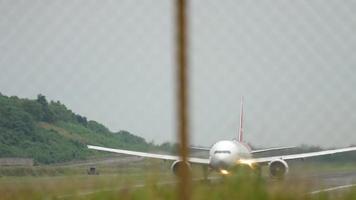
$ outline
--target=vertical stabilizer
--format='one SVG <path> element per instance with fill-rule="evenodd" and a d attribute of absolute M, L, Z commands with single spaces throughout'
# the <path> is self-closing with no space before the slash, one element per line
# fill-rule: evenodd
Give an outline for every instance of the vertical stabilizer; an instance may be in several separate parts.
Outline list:
<path fill-rule="evenodd" d="M 243 140 L 243 116 L 244 118 L 243 113 L 244 115 L 243 106 L 243 101 L 244 99 L 242 95 L 241 99 L 241 103 L 240 114 L 240 124 L 238 134 L 238 138 L 236 139 L 240 142 L 244 141 Z"/>

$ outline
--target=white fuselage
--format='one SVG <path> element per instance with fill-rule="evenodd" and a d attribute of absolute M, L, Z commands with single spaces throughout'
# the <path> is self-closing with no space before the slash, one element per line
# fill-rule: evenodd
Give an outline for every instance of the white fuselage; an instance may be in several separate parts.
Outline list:
<path fill-rule="evenodd" d="M 209 153 L 210 167 L 217 170 L 227 169 L 233 166 L 242 159 L 246 159 L 251 158 L 251 151 L 249 147 L 245 144 L 237 141 L 224 140 L 216 143 L 212 146 Z"/>

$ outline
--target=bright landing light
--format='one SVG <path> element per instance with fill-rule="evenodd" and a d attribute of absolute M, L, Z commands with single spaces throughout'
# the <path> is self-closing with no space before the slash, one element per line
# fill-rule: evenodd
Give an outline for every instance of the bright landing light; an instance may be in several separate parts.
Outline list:
<path fill-rule="evenodd" d="M 229 173 L 227 170 L 223 169 L 222 170 L 221 168 L 220 173 L 224 175 L 228 175 Z"/>

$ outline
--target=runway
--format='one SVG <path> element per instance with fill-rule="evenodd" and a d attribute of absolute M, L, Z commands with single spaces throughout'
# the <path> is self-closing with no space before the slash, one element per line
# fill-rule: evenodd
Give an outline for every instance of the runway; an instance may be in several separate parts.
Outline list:
<path fill-rule="evenodd" d="M 355 171 L 349 172 L 340 172 L 326 173 L 314 174 L 308 178 L 314 182 L 314 186 L 311 191 L 310 194 L 317 194 L 323 192 L 342 192 L 356 187 L 356 169 Z"/>
<path fill-rule="evenodd" d="M 334 172 L 330 173 L 324 172 L 320 173 L 308 174 L 302 176 L 296 177 L 296 175 L 292 175 L 283 182 L 286 184 L 292 184 L 297 178 L 299 183 L 302 182 L 311 186 L 306 195 L 316 195 L 324 192 L 337 194 L 356 188 L 356 170 L 351 172 Z M 75 196 L 85 196 L 92 195 L 97 193 L 106 192 L 118 191 L 126 189 L 134 190 L 136 189 L 146 187 L 144 182 L 132 185 L 129 187 L 120 187 L 104 188 L 96 190 L 79 191 L 74 194 L 64 194 L 56 197 L 59 199 L 64 199 L 69 198 Z M 210 184 L 220 184 L 221 177 L 217 176 L 212 176 L 208 178 Z M 171 181 L 162 181 L 157 183 L 158 186 L 173 185 L 177 183 L 177 181 Z M 192 180 L 196 182 L 205 180 L 202 178 L 196 178 Z M 270 181 L 272 182 L 276 180 L 265 177 Z"/>

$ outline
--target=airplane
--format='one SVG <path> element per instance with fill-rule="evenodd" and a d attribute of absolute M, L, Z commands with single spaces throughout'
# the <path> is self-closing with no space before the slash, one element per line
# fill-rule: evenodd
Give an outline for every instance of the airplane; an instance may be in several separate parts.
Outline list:
<path fill-rule="evenodd" d="M 171 169 L 174 174 L 177 174 L 180 167 L 184 164 L 188 165 L 190 169 L 190 164 L 199 164 L 219 172 L 224 175 L 230 174 L 230 169 L 236 166 L 247 165 L 252 168 L 258 169 L 263 166 L 268 166 L 270 176 L 276 178 L 283 178 L 288 172 L 289 166 L 287 161 L 291 160 L 302 159 L 345 152 L 356 151 L 356 147 L 350 147 L 313 152 L 274 156 L 262 157 L 254 158 L 253 155 L 257 153 L 291 148 L 294 147 L 279 147 L 257 150 L 252 150 L 248 144 L 243 139 L 244 130 L 243 129 L 243 98 L 241 98 L 240 123 L 238 134 L 236 139 L 230 140 L 222 140 L 215 143 L 211 148 L 197 147 L 193 147 L 193 149 L 204 150 L 209 151 L 209 158 L 188 157 L 188 163 L 183 163 L 179 156 L 150 153 L 119 149 L 110 148 L 91 145 L 86 145 L 89 149 L 135 156 L 150 158 L 173 161 L 171 165 Z"/>

